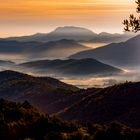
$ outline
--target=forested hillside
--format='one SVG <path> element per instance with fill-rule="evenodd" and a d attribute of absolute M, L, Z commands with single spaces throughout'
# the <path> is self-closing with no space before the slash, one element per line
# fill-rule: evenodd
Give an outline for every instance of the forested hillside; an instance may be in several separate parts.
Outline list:
<path fill-rule="evenodd" d="M 81 125 L 77 123 L 71 122 L 65 122 L 55 117 L 50 117 L 50 116 L 46 114 L 42 114 L 36 109 L 28 102 L 26 101 L 22 103 L 17 103 L 9 101 L 2 99 L 0 99 L 0 139 L 3 140 L 107 140 L 139 140 L 140 138 L 140 130 L 135 130 L 115 122 L 110 124 L 111 125 L 101 125 L 90 123 L 89 123 L 84 126 Z"/>

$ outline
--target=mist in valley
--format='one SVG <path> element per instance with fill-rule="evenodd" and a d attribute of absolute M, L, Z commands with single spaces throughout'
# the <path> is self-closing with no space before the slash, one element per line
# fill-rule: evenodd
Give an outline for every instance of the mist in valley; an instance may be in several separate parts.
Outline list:
<path fill-rule="evenodd" d="M 13 56 L 9 55 L 10 58 L 8 60 L 8 55 L 3 55 L 3 57 L 1 59 L 5 57 L 5 61 L 10 61 L 15 63 L 9 64 L 11 65 L 7 64 L 4 65 L 0 64 L 0 71 L 9 70 L 17 71 L 25 73 L 30 75 L 42 77 L 52 77 L 58 79 L 63 82 L 74 85 L 80 88 L 89 88 L 94 87 L 101 88 L 111 86 L 116 84 L 123 83 L 127 81 L 133 81 L 131 82 L 139 81 L 140 79 L 140 75 L 139 71 L 140 67 L 128 67 L 122 68 L 124 72 L 121 74 L 105 76 L 94 75 L 86 76 L 74 76 L 76 75 L 71 76 L 67 76 L 62 74 L 58 74 L 53 71 L 46 70 L 34 68 L 35 69 L 31 68 L 20 67 L 16 66 L 21 63 L 28 62 L 29 60 L 25 58 L 18 56 L 18 57 L 14 55 Z M 31 62 L 31 59 L 30 60 Z"/>
<path fill-rule="evenodd" d="M 74 85 L 80 88 L 90 88 L 94 87 L 101 88 L 111 86 L 117 84 L 128 82 L 135 82 L 140 81 L 140 76 L 139 69 L 140 67 L 136 67 L 134 68 L 135 67 L 127 69 L 125 67 L 124 72 L 125 73 L 119 74 L 121 75 L 111 76 L 102 76 L 94 75 L 82 77 L 71 76 L 67 77 L 63 76 L 64 75 L 58 76 L 53 74 L 49 74 L 49 76 L 46 72 L 46 74 L 38 71 L 38 72 L 29 71 L 27 72 L 26 70 L 27 73 L 32 75 L 39 76 L 48 76 L 59 79 L 60 80 L 66 83 Z"/>
<path fill-rule="evenodd" d="M 108 44 L 110 43 L 96 43 L 88 42 L 82 43 L 81 41 L 81 44 L 93 49 L 104 46 Z"/>
<path fill-rule="evenodd" d="M 125 81 L 139 81 L 140 77 L 139 70 L 140 67 L 125 66 L 119 65 L 114 65 L 113 63 L 109 63 L 112 59 L 102 61 L 101 62 L 120 69 L 121 70 L 123 70 L 123 73 L 117 74 L 113 74 L 112 76 L 112 73 L 105 75 L 92 74 L 90 75 L 84 75 L 84 76 L 76 74 L 74 75 L 67 75 L 60 71 L 56 71 L 48 68 L 46 67 L 45 69 L 41 68 L 40 69 L 35 67 L 19 67 L 20 64 L 28 62 L 32 62 L 40 60 L 66 60 L 72 55 L 77 53 L 78 52 L 89 50 L 89 52 L 93 49 L 108 45 L 110 43 L 108 42 L 104 43 L 103 41 L 99 42 L 85 41 L 77 41 L 64 39 L 60 40 L 47 42 L 39 42 L 37 43 L 33 42 L 27 43 L 29 42 L 24 42 L 22 45 L 22 42 L 14 42 L 14 47 L 16 44 L 15 50 L 11 51 L 10 49 L 9 51 L 9 43 L 4 42 L 7 48 L 6 50 L 4 46 L 1 46 L 0 60 L 11 62 L 12 63 L 6 63 L 4 64 L 0 63 L 0 71 L 8 70 L 12 70 L 21 72 L 29 74 L 29 75 L 38 76 L 44 77 L 45 76 L 56 78 L 60 80 L 69 84 L 71 84 L 81 88 L 102 87 L 107 87 L 115 84 L 127 82 Z M 134 52 L 130 51 L 130 54 L 133 53 L 139 52 L 138 49 Z M 134 46 L 135 45 L 139 44 L 139 40 L 135 42 Z M 137 58 L 135 54 L 134 56 L 134 60 L 139 59 L 139 57 Z M 105 50 L 105 51 L 101 53 L 108 52 L 108 51 Z M 115 36 L 116 40 L 119 38 Z M 115 57 L 114 56 L 113 54 L 111 58 Z M 4 48 L 5 52 L 4 54 L 3 50 Z M 18 53 L 15 51 L 19 50 Z M 118 62 L 121 62 L 121 58 L 120 61 Z M 68 69 L 67 67 L 64 68 Z M 21 49 L 18 48 L 21 47 Z M 81 71 L 83 70 L 82 68 Z"/>

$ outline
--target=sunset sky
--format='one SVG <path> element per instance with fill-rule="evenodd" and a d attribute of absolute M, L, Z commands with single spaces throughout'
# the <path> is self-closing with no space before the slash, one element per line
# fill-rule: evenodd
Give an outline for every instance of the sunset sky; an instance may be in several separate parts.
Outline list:
<path fill-rule="evenodd" d="M 26 35 L 33 34 L 39 32 L 47 33 L 48 32 L 59 26 L 79 26 L 88 28 L 98 33 L 99 32 L 105 31 L 110 32 L 121 32 L 123 31 L 123 27 L 122 23 L 123 19 L 127 18 L 130 14 L 135 12 L 136 4 L 135 5 L 135 0 L 69 0 L 71 1 L 65 0 L 0 0 L 0 35 L 1 37 L 21 35 Z"/>

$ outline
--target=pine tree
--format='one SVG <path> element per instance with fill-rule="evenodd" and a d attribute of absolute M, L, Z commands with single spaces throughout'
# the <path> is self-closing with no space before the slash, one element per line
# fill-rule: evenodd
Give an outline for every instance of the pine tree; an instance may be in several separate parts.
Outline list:
<path fill-rule="evenodd" d="M 129 18 L 130 19 L 125 19 L 123 22 L 124 26 L 125 24 L 124 30 L 126 31 L 130 31 L 135 32 L 140 31 L 140 17 L 137 17 L 132 14 L 131 14 Z M 140 0 L 137 0 L 136 2 L 137 6 L 136 11 L 138 13 L 140 13 Z"/>

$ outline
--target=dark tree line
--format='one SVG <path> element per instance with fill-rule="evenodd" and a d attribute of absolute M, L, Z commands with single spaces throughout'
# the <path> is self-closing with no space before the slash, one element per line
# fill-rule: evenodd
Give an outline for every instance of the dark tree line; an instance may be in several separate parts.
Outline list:
<path fill-rule="evenodd" d="M 135 32 L 140 31 L 140 17 L 136 17 L 135 15 L 131 14 L 129 18 L 130 19 L 125 19 L 123 23 L 125 27 L 124 28 L 125 31 L 130 31 Z M 140 13 L 140 0 L 136 0 L 137 7 L 136 10 L 137 13 Z"/>
<path fill-rule="evenodd" d="M 84 126 L 78 123 L 74 122 L 69 122 L 63 121 L 54 116 L 53 117 L 46 114 L 42 114 L 28 102 L 26 100 L 23 104 L 19 103 L 11 102 L 6 100 L 0 99 L 0 140 L 140 140 L 140 130 L 138 129 L 136 130 L 128 127 L 117 122 L 114 122 L 108 125 L 89 123 L 85 124 Z"/>

